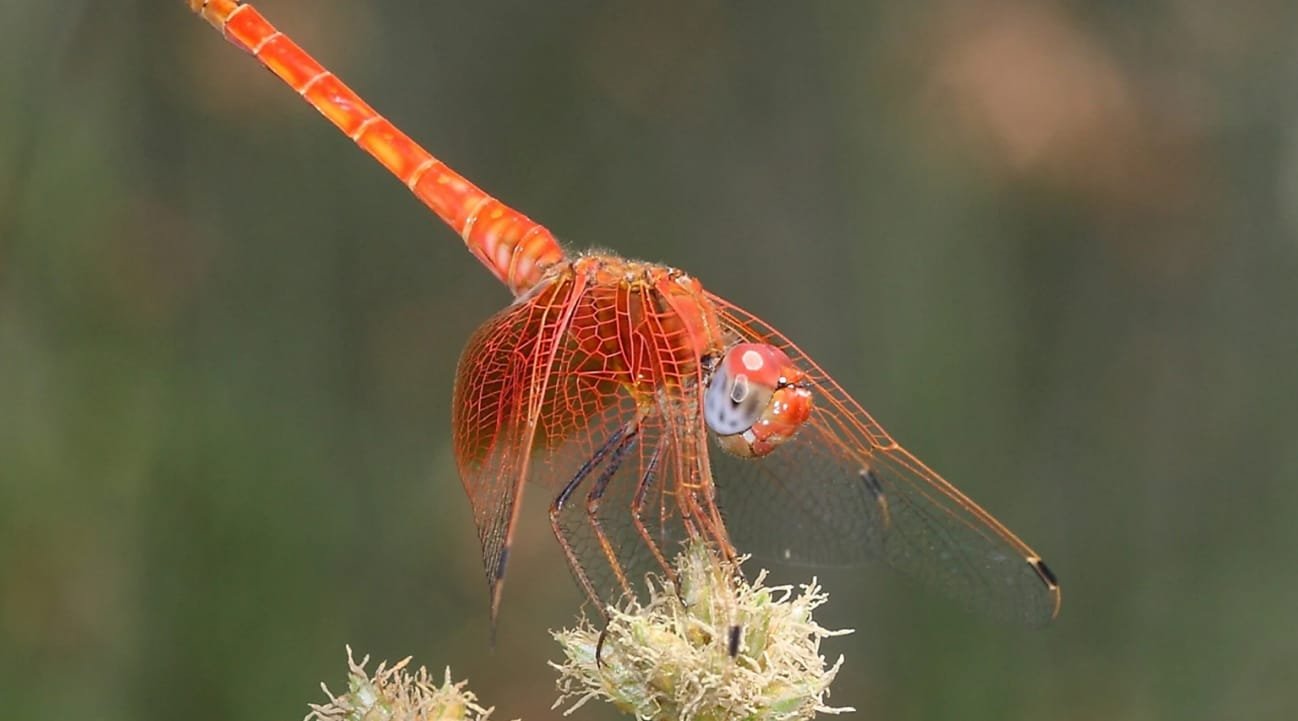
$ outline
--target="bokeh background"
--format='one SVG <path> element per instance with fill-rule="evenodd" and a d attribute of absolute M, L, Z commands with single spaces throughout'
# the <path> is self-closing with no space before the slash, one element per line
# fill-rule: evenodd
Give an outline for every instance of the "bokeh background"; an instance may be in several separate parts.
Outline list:
<path fill-rule="evenodd" d="M 861 399 L 902 442 L 997 514 L 1047 557 L 1065 584 L 1063 616 L 1047 630 L 1012 629 L 973 617 L 882 567 L 819 573 L 833 597 L 823 620 L 858 631 L 825 647 L 848 658 L 830 701 L 858 707 L 857 719 L 1284 719 L 1298 707 L 1298 443 L 1298 6 L 1291 2 L 946 0 L 902 3 L 530 2 L 451 3 L 265 0 L 263 10 L 434 152 L 577 247 L 599 246 L 681 267 L 786 331 Z M 9 2 L 0 3 L 0 704 L 10 719 L 298 718 L 344 679 L 344 648 L 456 670 L 502 718 L 554 719 L 551 628 L 569 624 L 579 601 L 532 494 L 513 561 L 496 648 L 489 651 L 485 593 L 472 526 L 450 453 L 448 419 L 454 368 L 462 342 L 509 297 L 405 191 L 269 75 L 173 2 Z M 588 705 L 575 718 L 613 718 L 609 709 Z"/>

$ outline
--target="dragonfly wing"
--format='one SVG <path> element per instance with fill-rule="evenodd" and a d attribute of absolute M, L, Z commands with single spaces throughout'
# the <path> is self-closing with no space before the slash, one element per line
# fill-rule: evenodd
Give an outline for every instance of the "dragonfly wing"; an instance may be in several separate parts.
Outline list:
<path fill-rule="evenodd" d="M 854 564 L 876 558 L 949 595 L 966 606 L 991 617 L 1035 625 L 1046 623 L 1058 613 L 1061 598 L 1058 582 L 1037 554 L 983 509 L 905 450 L 846 392 L 787 338 L 749 313 L 713 296 L 723 323 L 734 339 L 778 346 L 806 373 L 814 394 L 815 410 L 796 436 L 765 457 L 744 460 L 719 452 L 713 454 L 713 474 L 728 528 L 737 548 L 771 560 L 830 565 Z"/>
<path fill-rule="evenodd" d="M 675 337 L 649 332 L 657 307 L 653 288 L 646 285 L 598 286 L 577 273 L 565 275 L 544 291 L 527 297 L 493 317 L 474 334 L 460 361 L 453 407 L 454 444 L 461 477 L 472 505 L 492 599 L 493 617 L 498 607 L 503 576 L 524 482 L 543 488 L 554 512 L 555 529 L 578 582 L 600 604 L 619 600 L 623 591 L 643 589 L 643 575 L 673 556 L 684 533 L 676 494 L 681 478 L 698 478 L 706 467 L 706 438 L 685 388 L 697 385 L 698 377 L 674 377 L 669 391 L 643 379 L 678 359 Z"/>
<path fill-rule="evenodd" d="M 459 361 L 452 407 L 453 444 L 460 476 L 471 505 L 479 536 L 491 599 L 491 615 L 495 618 L 523 487 L 526 481 L 558 345 L 564 337 L 570 318 L 570 299 L 580 291 L 580 282 L 558 282 L 496 314 L 481 326 L 470 339 Z"/>
<path fill-rule="evenodd" d="M 661 572 L 687 535 L 679 506 L 689 500 L 678 496 L 683 479 L 698 479 L 706 470 L 706 436 L 691 399 L 702 375 L 697 366 L 681 367 L 680 338 L 661 330 L 672 319 L 660 302 L 658 291 L 650 284 L 624 283 L 600 285 L 592 283 L 585 295 L 572 299 L 572 320 L 556 352 L 539 419 L 529 482 L 545 487 L 551 495 L 554 529 L 579 584 L 601 606 L 619 601 L 625 593 L 642 594 L 646 572 Z"/>

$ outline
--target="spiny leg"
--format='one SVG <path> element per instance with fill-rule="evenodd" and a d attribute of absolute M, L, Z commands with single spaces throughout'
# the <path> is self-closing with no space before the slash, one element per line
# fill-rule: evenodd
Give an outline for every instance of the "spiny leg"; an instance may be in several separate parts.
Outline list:
<path fill-rule="evenodd" d="M 679 590 L 679 585 L 676 581 L 675 569 L 666 561 L 658 545 L 644 524 L 640 516 L 645 496 L 657 477 L 657 469 L 663 450 L 664 444 L 661 440 L 656 445 L 644 472 L 638 482 L 629 508 L 633 525 L 655 559 L 668 577 Z M 597 642 L 595 655 L 597 666 L 602 667 L 602 649 L 608 633 L 607 624 L 601 631 Z M 592 514 L 592 521 L 595 525 L 597 534 L 601 532 Z M 597 495 L 594 499 L 597 505 L 599 499 Z M 602 496 L 603 489 L 601 486 L 599 491 Z M 591 494 L 594 495 L 596 489 L 592 489 Z M 664 521 L 660 519 L 660 527 Z M 588 512 L 590 500 L 588 497 Z M 603 485 L 608 484 L 606 479 Z"/>
<path fill-rule="evenodd" d="M 629 509 L 633 525 L 635 529 L 667 577 L 675 585 L 676 580 L 674 568 L 666 560 L 659 546 L 645 525 L 641 515 L 644 508 L 644 499 L 657 477 L 657 469 L 664 445 L 661 441 L 656 447 L 648 463 L 645 471 L 638 483 Z M 658 526 L 664 525 L 661 518 Z"/>
<path fill-rule="evenodd" d="M 586 515 L 602 551 L 605 555 L 614 574 L 625 595 L 630 596 L 634 593 L 622 567 L 597 515 L 602 497 L 609 483 L 620 467 L 627 451 L 634 447 L 638 439 L 638 429 L 632 429 L 625 437 L 622 443 L 618 445 L 608 463 L 589 491 L 586 500 Z"/>
<path fill-rule="evenodd" d="M 738 563 L 739 554 L 729 540 L 720 511 L 715 501 L 715 487 L 709 483 L 681 483 L 678 492 L 678 505 L 684 518 L 688 518 L 687 528 L 693 543 L 706 543 L 710 553 L 715 553 L 710 562 L 727 569 L 736 583 L 742 581 L 742 575 Z M 731 619 L 726 644 L 728 655 L 732 658 L 737 656 L 742 640 L 743 627 L 737 621 L 737 610 L 734 605 L 734 597 L 723 593 L 724 616 Z M 682 603 L 688 606 L 685 597 L 681 596 Z"/>
<path fill-rule="evenodd" d="M 714 549 L 724 561 L 733 561 L 738 557 L 738 553 L 730 542 L 718 509 L 713 496 L 713 486 L 698 483 L 679 483 L 676 492 L 676 507 L 685 530 L 687 539 L 691 542 L 704 542 Z M 700 493 L 707 494 L 700 499 Z"/>
<path fill-rule="evenodd" d="M 710 501 L 710 513 L 703 517 L 703 525 L 715 544 L 718 550 L 726 561 L 736 561 L 740 556 L 739 552 L 730 541 L 728 532 L 716 506 Z"/>
<path fill-rule="evenodd" d="M 559 523 L 559 516 L 568 501 L 576 490 L 612 450 L 615 455 L 615 460 L 620 460 L 620 453 L 616 450 L 634 438 L 638 427 L 633 424 L 618 429 L 607 439 L 577 471 L 552 502 L 549 512 L 551 528 L 579 585 L 600 611 L 606 615 L 600 598 L 588 576 L 582 567 L 575 551 Z"/>

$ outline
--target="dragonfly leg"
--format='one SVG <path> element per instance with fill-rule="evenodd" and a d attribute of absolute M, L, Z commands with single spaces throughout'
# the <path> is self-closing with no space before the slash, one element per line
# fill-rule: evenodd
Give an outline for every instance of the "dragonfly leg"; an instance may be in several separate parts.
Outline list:
<path fill-rule="evenodd" d="M 602 668 L 602 652 L 609 628 L 607 623 L 601 630 L 597 641 L 595 657 L 597 668 Z"/>
<path fill-rule="evenodd" d="M 587 494 L 586 503 L 586 515 L 601 549 L 604 553 L 615 576 L 625 595 L 633 595 L 633 590 L 617 557 L 615 550 L 603 530 L 598 514 L 602 497 L 609 483 L 620 467 L 626 453 L 637 443 L 638 429 L 633 427 L 623 435 L 623 439 L 614 450 L 611 458 Z"/>
<path fill-rule="evenodd" d="M 732 624 L 729 629 L 727 650 L 729 658 L 733 659 L 737 657 L 741 648 L 742 634 L 742 626 L 738 624 Z"/>
<path fill-rule="evenodd" d="M 657 470 L 664 444 L 660 441 L 655 447 L 644 472 L 638 482 L 629 508 L 633 525 L 639 535 L 669 579 L 677 586 L 675 570 L 665 559 L 658 544 L 644 523 L 641 515 L 644 505 L 645 496 L 657 478 Z M 588 496 L 588 511 L 591 515 L 591 521 L 597 532 L 602 534 L 594 514 L 598 507 L 599 497 L 607 484 L 607 479 L 601 478 L 602 483 L 597 483 Z M 601 632 L 597 643 L 595 656 L 597 665 L 602 667 L 602 651 L 608 630 L 607 625 Z M 665 513 L 659 524 L 661 528 L 665 523 Z M 610 554 L 610 562 L 616 564 L 614 557 Z"/>
<path fill-rule="evenodd" d="M 605 613 L 600 597 L 589 577 L 583 569 L 570 540 L 560 524 L 560 514 L 577 489 L 604 460 L 608 453 L 621 445 L 630 428 L 624 427 L 614 432 L 577 471 L 551 503 L 549 517 L 552 530 L 579 585 L 599 610 L 601 614 Z"/>
<path fill-rule="evenodd" d="M 661 456 L 663 445 L 661 441 L 656 447 L 648 463 L 645 471 L 638 483 L 630 505 L 630 513 L 633 525 L 639 535 L 665 573 L 668 579 L 675 583 L 675 570 L 666 560 L 659 545 L 643 521 L 644 500 L 647 493 L 652 487 L 657 477 L 657 469 Z M 664 522 L 660 518 L 659 527 L 663 528 Z"/>
<path fill-rule="evenodd" d="M 703 536 L 709 541 L 724 560 L 733 562 L 739 554 L 729 540 L 725 525 L 715 501 L 715 487 L 709 483 L 690 486 L 681 492 L 682 515 L 690 520 L 687 526 L 692 538 Z"/>

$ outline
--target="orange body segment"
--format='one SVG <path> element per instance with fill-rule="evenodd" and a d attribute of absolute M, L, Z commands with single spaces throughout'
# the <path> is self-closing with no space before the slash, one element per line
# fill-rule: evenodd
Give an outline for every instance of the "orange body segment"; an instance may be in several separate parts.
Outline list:
<path fill-rule="evenodd" d="M 463 237 L 470 252 L 517 296 L 536 285 L 549 267 L 565 260 L 564 252 L 550 232 L 527 216 L 506 206 L 442 163 L 362 100 L 354 91 L 276 28 L 252 6 L 231 0 L 189 0 L 189 7 L 218 29 L 233 43 L 251 54 L 400 180 L 447 224 Z"/>

